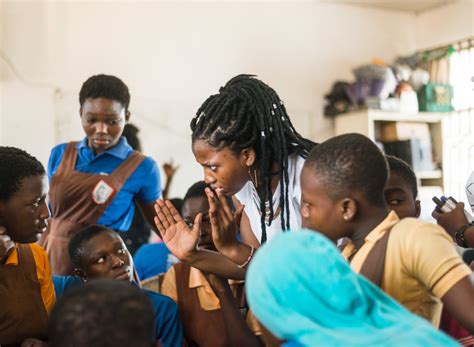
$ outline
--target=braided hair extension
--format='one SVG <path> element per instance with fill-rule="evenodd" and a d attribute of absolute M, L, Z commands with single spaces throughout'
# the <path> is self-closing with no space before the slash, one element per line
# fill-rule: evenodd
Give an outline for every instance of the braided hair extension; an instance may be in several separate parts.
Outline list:
<path fill-rule="evenodd" d="M 293 154 L 306 158 L 315 143 L 302 137 L 295 129 L 291 122 L 284 105 L 275 91 L 263 82 L 251 75 L 241 74 L 231 79 L 225 86 L 220 88 L 219 93 L 209 97 L 198 110 L 196 116 L 191 120 L 192 140 L 205 140 L 208 145 L 218 149 L 226 147 L 238 155 L 243 149 L 251 147 L 255 149 L 257 160 L 259 181 L 263 182 L 262 189 L 257 189 L 260 201 L 262 235 L 261 244 L 267 240 L 265 227 L 266 209 L 265 201 L 270 201 L 269 222 L 273 221 L 274 216 L 273 203 L 273 195 L 271 187 L 272 176 L 278 175 L 280 180 L 280 193 L 281 225 L 283 230 L 288 230 L 290 226 L 288 187 L 289 183 L 288 170 L 288 157 Z M 273 165 L 277 163 L 278 171 L 272 172 Z"/>

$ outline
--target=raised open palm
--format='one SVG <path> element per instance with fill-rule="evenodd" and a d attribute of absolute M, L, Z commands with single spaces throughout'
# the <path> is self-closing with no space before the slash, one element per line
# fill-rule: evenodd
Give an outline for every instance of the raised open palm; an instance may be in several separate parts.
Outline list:
<path fill-rule="evenodd" d="M 196 251 L 200 236 L 200 230 L 202 214 L 197 215 L 192 228 L 189 228 L 180 214 L 168 200 L 165 202 L 161 199 L 156 202 L 155 207 L 156 215 L 154 219 L 157 227 L 164 241 L 171 253 L 173 253 L 179 260 L 186 261 L 190 259 Z"/>
<path fill-rule="evenodd" d="M 241 205 L 235 213 L 233 211 L 226 197 L 220 191 L 214 192 L 209 188 L 206 188 L 206 193 L 210 207 L 209 212 L 211 223 L 213 241 L 216 247 L 219 251 L 224 252 L 227 247 L 230 247 L 237 242 L 237 236 L 243 211 L 245 205 Z"/>

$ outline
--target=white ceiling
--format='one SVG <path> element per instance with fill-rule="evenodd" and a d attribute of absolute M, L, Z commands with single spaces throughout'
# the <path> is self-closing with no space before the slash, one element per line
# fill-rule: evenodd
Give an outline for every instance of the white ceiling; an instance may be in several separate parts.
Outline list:
<path fill-rule="evenodd" d="M 452 3 L 453 3 L 459 0 L 327 0 L 324 2 L 332 3 L 349 4 L 359 6 L 371 7 L 402 11 L 415 13 L 419 13 L 438 7 Z"/>

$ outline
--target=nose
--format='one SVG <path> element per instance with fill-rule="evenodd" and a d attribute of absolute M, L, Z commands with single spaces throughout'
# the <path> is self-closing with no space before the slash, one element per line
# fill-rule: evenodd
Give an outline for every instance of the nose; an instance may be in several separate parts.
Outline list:
<path fill-rule="evenodd" d="M 39 207 L 39 218 L 43 220 L 45 220 L 49 218 L 50 217 L 50 213 L 49 208 L 46 202 L 47 201 L 42 201 Z"/>
<path fill-rule="evenodd" d="M 114 269 L 122 267 L 125 263 L 126 262 L 119 257 L 115 255 L 111 255 L 112 259 L 112 265 Z"/>
<path fill-rule="evenodd" d="M 95 132 L 97 133 L 104 134 L 108 133 L 108 127 L 106 123 L 104 122 L 97 122 L 95 125 Z"/>
<path fill-rule="evenodd" d="M 216 183 L 217 180 L 216 179 L 212 171 L 207 169 L 204 169 L 204 180 L 207 185 L 210 185 Z"/>

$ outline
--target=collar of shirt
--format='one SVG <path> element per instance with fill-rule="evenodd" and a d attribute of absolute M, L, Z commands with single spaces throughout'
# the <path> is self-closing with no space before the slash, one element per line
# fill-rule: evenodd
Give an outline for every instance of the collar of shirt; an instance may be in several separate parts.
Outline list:
<path fill-rule="evenodd" d="M 190 268 L 189 283 L 189 288 L 207 287 L 211 288 L 210 284 L 207 280 L 203 273 L 199 270 L 196 268 L 192 267 Z M 245 282 L 246 281 L 240 280 L 229 280 L 229 284 L 232 285 Z"/>
<path fill-rule="evenodd" d="M 13 265 L 18 265 L 18 253 L 17 248 L 15 243 L 15 247 L 8 257 L 4 265 L 10 265 L 15 266 Z"/>
<path fill-rule="evenodd" d="M 91 161 L 95 159 L 104 155 L 111 155 L 118 158 L 118 159 L 125 160 L 130 152 L 134 150 L 131 147 L 128 143 L 125 137 L 122 136 L 119 141 L 115 146 L 101 154 L 97 156 L 95 156 L 93 149 L 88 146 L 88 138 L 86 137 L 81 141 L 77 143 L 76 148 L 80 151 L 87 154 L 87 156 Z"/>
<path fill-rule="evenodd" d="M 368 253 L 372 247 L 384 234 L 388 230 L 399 221 L 399 218 L 395 212 L 391 211 L 386 218 L 369 233 L 365 238 L 365 242 L 362 246 L 357 253 Z M 343 258 L 349 259 L 356 251 L 353 242 L 348 243 L 341 254 L 345 257 Z M 372 245 L 367 249 L 363 251 L 365 252 L 361 252 L 362 248 L 367 245 Z M 366 259 L 364 256 L 362 262 Z M 353 262 L 355 266 L 355 262 L 351 261 L 351 265 Z"/>

